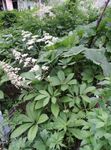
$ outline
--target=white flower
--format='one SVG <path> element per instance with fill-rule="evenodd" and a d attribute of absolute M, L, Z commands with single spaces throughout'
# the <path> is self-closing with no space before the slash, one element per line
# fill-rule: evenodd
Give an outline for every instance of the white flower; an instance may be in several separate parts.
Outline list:
<path fill-rule="evenodd" d="M 29 57 L 25 59 L 26 62 L 30 62 L 32 58 L 30 57 Z"/>
<path fill-rule="evenodd" d="M 28 49 L 29 50 L 33 49 L 33 46 L 29 46 Z"/>
<path fill-rule="evenodd" d="M 47 66 L 42 66 L 42 70 L 46 71 L 47 70 L 50 68 Z"/>
<path fill-rule="evenodd" d="M 40 66 L 38 65 L 36 65 L 32 68 L 31 68 L 30 72 L 35 72 L 40 70 Z"/>
<path fill-rule="evenodd" d="M 37 60 L 33 58 L 32 59 L 32 63 L 34 64 Z"/>
<path fill-rule="evenodd" d="M 22 56 L 23 58 L 28 56 L 28 54 L 23 54 Z"/>
<path fill-rule="evenodd" d="M 35 41 L 37 42 L 40 43 L 38 42 L 43 42 L 44 40 L 44 38 L 42 38 Z"/>
<path fill-rule="evenodd" d="M 14 68 L 7 64 L 7 63 L 0 61 L 0 64 L 2 68 L 6 73 L 8 77 L 12 84 L 14 84 L 17 88 L 22 87 L 26 86 L 25 85 L 25 80 L 17 74 L 17 70 L 18 72 L 19 68 Z"/>
<path fill-rule="evenodd" d="M 28 40 L 27 44 L 26 42 L 27 45 L 31 45 L 35 43 L 35 40 L 31 39 L 32 40 Z"/>
<path fill-rule="evenodd" d="M 26 38 L 23 38 L 22 40 L 23 42 L 26 41 Z"/>
<path fill-rule="evenodd" d="M 38 75 L 34 77 L 36 78 L 34 79 L 41 80 L 42 79 L 40 75 Z"/>

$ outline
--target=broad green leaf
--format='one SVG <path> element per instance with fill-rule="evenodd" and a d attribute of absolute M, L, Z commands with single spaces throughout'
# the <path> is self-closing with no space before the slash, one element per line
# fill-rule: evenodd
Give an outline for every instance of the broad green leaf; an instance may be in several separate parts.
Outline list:
<path fill-rule="evenodd" d="M 54 116 L 57 118 L 60 110 L 59 107 L 59 105 L 57 103 L 55 104 L 52 103 L 51 106 L 51 110 Z"/>
<path fill-rule="evenodd" d="M 70 129 L 70 131 L 72 134 L 73 135 L 78 139 L 82 140 L 83 139 L 89 137 L 91 133 L 88 131 L 82 130 L 81 128 L 81 130 L 77 128 L 73 129 Z"/>
<path fill-rule="evenodd" d="M 38 130 L 38 125 L 34 125 L 29 129 L 28 134 L 28 140 L 32 142 L 33 142 L 33 141 L 35 138 L 37 134 Z"/>
<path fill-rule="evenodd" d="M 34 100 L 36 101 L 46 98 L 48 96 L 44 95 L 40 94 L 41 95 L 36 96 Z"/>
<path fill-rule="evenodd" d="M 33 72 L 25 72 L 21 74 L 21 76 L 29 80 L 34 80 L 35 78 L 35 76 Z"/>
<path fill-rule="evenodd" d="M 66 57 L 71 57 L 77 55 L 82 52 L 85 51 L 86 48 L 82 45 L 78 46 L 72 48 L 66 52 L 65 52 L 63 56 Z"/>
<path fill-rule="evenodd" d="M 48 120 L 48 116 L 46 114 L 42 114 L 42 116 L 41 114 L 37 123 L 39 124 L 43 123 Z"/>
<path fill-rule="evenodd" d="M 45 106 L 49 103 L 50 99 L 48 96 L 47 98 L 45 98 L 43 102 L 43 106 Z"/>
<path fill-rule="evenodd" d="M 38 91 L 43 95 L 49 96 L 49 93 L 48 92 L 44 90 L 42 90 Z"/>
<path fill-rule="evenodd" d="M 48 91 L 52 96 L 53 94 L 53 90 L 52 86 L 49 85 L 48 87 Z"/>
<path fill-rule="evenodd" d="M 0 89 L 0 99 L 3 99 L 4 98 L 4 94 Z"/>
<path fill-rule="evenodd" d="M 57 100 L 56 97 L 52 97 L 51 100 L 53 104 L 55 104 Z"/>
<path fill-rule="evenodd" d="M 68 84 L 71 85 L 77 84 L 77 81 L 75 79 L 70 81 L 69 80 Z"/>
<path fill-rule="evenodd" d="M 86 88 L 84 92 L 86 94 L 90 92 L 94 92 L 96 88 L 93 86 Z"/>
<path fill-rule="evenodd" d="M 61 82 L 60 81 L 57 77 L 52 77 L 49 79 L 49 81 L 53 87 L 54 86 L 60 85 Z"/>
<path fill-rule="evenodd" d="M 30 100 L 35 97 L 35 94 L 27 94 L 29 95 L 25 95 L 23 99 L 25 100 L 23 101 Z"/>
<path fill-rule="evenodd" d="M 85 54 L 86 58 L 92 61 L 94 61 L 92 62 L 100 66 L 103 70 L 105 76 L 110 76 L 111 74 L 111 66 L 109 62 L 108 64 L 108 61 L 105 55 L 105 49 L 103 48 L 99 49 L 87 49 L 85 52 Z"/>
<path fill-rule="evenodd" d="M 26 123 L 31 122 L 33 121 L 27 116 L 23 114 L 21 114 L 20 113 L 19 118 L 22 122 L 28 122 Z"/>
<path fill-rule="evenodd" d="M 67 84 L 63 84 L 62 86 L 61 84 L 61 90 L 64 91 L 68 89 L 68 85 Z"/>
<path fill-rule="evenodd" d="M 89 97 L 85 95 L 81 95 L 81 96 L 83 100 L 84 101 L 88 103 L 91 103 L 91 101 Z"/>
<path fill-rule="evenodd" d="M 80 95 L 84 93 L 84 91 L 86 88 L 86 84 L 84 83 L 80 85 Z"/>
<path fill-rule="evenodd" d="M 65 81 L 68 82 L 73 78 L 74 74 L 75 73 L 72 73 L 68 75 Z"/>
<path fill-rule="evenodd" d="M 35 105 L 35 109 L 39 109 L 43 107 L 43 100 L 39 100 L 41 101 L 37 101 Z"/>
<path fill-rule="evenodd" d="M 58 77 L 60 81 L 64 81 L 65 79 L 65 75 L 63 71 L 62 70 L 58 72 Z"/>
<path fill-rule="evenodd" d="M 28 130 L 32 125 L 32 123 L 26 123 L 22 125 L 21 125 L 16 129 L 12 132 L 11 137 L 11 138 L 15 138 L 18 137 Z"/>
<path fill-rule="evenodd" d="M 35 103 L 33 103 L 29 102 L 26 107 L 26 112 L 29 118 L 34 122 L 36 122 L 34 121 L 38 118 L 37 117 L 40 113 L 40 112 L 35 110 Z"/>

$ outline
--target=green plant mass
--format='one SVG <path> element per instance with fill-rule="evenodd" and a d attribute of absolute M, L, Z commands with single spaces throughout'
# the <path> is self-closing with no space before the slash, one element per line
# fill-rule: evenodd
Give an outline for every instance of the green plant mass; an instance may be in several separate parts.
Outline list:
<path fill-rule="evenodd" d="M 39 8 L 35 8 L 31 10 L 13 11 L 0 11 L 0 145 L 3 150 L 111 150 L 111 33 L 111 8 L 108 0 L 102 8 L 97 8 L 90 0 L 69 0 L 55 4 L 52 0 L 46 2 L 46 5 L 40 5 Z"/>

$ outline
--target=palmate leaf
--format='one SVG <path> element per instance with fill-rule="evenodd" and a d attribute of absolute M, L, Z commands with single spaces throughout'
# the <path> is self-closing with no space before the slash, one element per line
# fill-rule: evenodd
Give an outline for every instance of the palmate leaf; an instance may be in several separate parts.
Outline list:
<path fill-rule="evenodd" d="M 21 125 L 16 129 L 12 132 L 11 137 L 11 138 L 15 138 L 20 136 L 21 135 L 26 131 L 32 126 L 32 123 L 26 123 L 22 125 Z"/>

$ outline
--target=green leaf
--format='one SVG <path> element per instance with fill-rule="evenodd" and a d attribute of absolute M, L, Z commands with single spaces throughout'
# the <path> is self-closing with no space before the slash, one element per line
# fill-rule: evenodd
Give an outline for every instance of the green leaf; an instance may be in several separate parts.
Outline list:
<path fill-rule="evenodd" d="M 63 56 L 66 57 L 71 57 L 77 55 L 82 52 L 86 49 L 83 45 L 79 45 L 81 46 L 77 46 L 72 48 L 66 52 L 65 52 Z"/>
<path fill-rule="evenodd" d="M 67 84 L 63 84 L 61 87 L 61 90 L 64 91 L 68 89 L 68 85 Z"/>
<path fill-rule="evenodd" d="M 33 121 L 35 121 L 36 117 L 36 111 L 34 109 L 35 104 L 30 102 L 30 103 L 27 104 L 26 109 L 27 114 L 29 118 Z"/>
<path fill-rule="evenodd" d="M 83 100 L 84 101 L 88 103 L 91 103 L 91 101 L 89 97 L 85 95 L 81 95 L 81 96 Z"/>
<path fill-rule="evenodd" d="M 46 114 L 42 114 L 39 118 L 38 122 L 36 123 L 40 124 L 48 120 L 48 116 Z"/>
<path fill-rule="evenodd" d="M 60 85 L 60 80 L 56 77 L 50 77 L 49 82 L 50 82 L 52 86 L 56 86 Z"/>
<path fill-rule="evenodd" d="M 35 94 L 27 94 L 29 95 L 25 95 L 23 99 L 25 100 L 23 101 L 30 100 L 35 97 Z"/>
<path fill-rule="evenodd" d="M 41 95 L 43 94 L 36 96 L 34 100 L 35 101 L 37 101 L 43 99 L 47 97 L 46 95 Z"/>
<path fill-rule="evenodd" d="M 110 76 L 111 74 L 111 66 L 109 62 L 108 64 L 108 61 L 105 55 L 105 49 L 103 48 L 99 49 L 87 49 L 85 52 L 85 54 L 86 58 L 92 61 L 94 61 L 92 62 L 100 66 L 103 70 L 105 76 Z"/>
<path fill-rule="evenodd" d="M 35 78 L 35 76 L 33 72 L 25 72 L 21 74 L 21 76 L 29 80 L 34 80 Z"/>
<path fill-rule="evenodd" d="M 86 88 L 84 92 L 86 94 L 90 92 L 94 92 L 96 88 L 93 86 Z"/>
<path fill-rule="evenodd" d="M 71 85 L 77 84 L 77 81 L 75 79 L 70 81 L 69 80 L 68 84 Z"/>
<path fill-rule="evenodd" d="M 51 106 L 51 110 L 54 116 L 57 118 L 60 110 L 59 109 L 59 105 L 57 103 L 55 104 L 52 103 Z"/>
<path fill-rule="evenodd" d="M 3 99 L 4 98 L 4 94 L 0 89 L 0 99 Z"/>
<path fill-rule="evenodd" d="M 63 71 L 62 70 L 58 72 L 58 77 L 60 81 L 64 81 L 65 79 L 65 75 Z"/>
<path fill-rule="evenodd" d="M 35 105 L 35 109 L 39 109 L 43 107 L 43 100 L 39 100 L 41 101 L 37 101 L 37 103 Z"/>
<path fill-rule="evenodd" d="M 84 83 L 80 85 L 80 95 L 84 93 L 84 91 L 86 88 L 86 84 Z"/>
<path fill-rule="evenodd" d="M 43 102 L 43 106 L 45 106 L 49 103 L 50 99 L 48 96 L 47 98 L 45 98 Z"/>
<path fill-rule="evenodd" d="M 34 125 L 29 129 L 28 134 L 28 140 L 32 142 L 35 138 L 37 134 L 38 130 L 38 125 Z"/>
<path fill-rule="evenodd" d="M 20 136 L 21 135 L 26 131 L 32 126 L 32 123 L 26 123 L 22 125 L 21 125 L 16 129 L 12 132 L 11 137 L 11 138 L 15 138 Z"/>
<path fill-rule="evenodd" d="M 52 97 L 51 100 L 53 104 L 55 104 L 57 100 L 56 97 Z"/>
<path fill-rule="evenodd" d="M 81 130 L 76 128 L 74 129 L 70 129 L 70 131 L 72 134 L 73 135 L 78 139 L 82 140 L 83 139 L 89 137 L 91 133 L 89 131 Z"/>
<path fill-rule="evenodd" d="M 68 82 L 73 78 L 74 74 L 75 73 L 72 73 L 68 75 L 65 81 Z"/>

